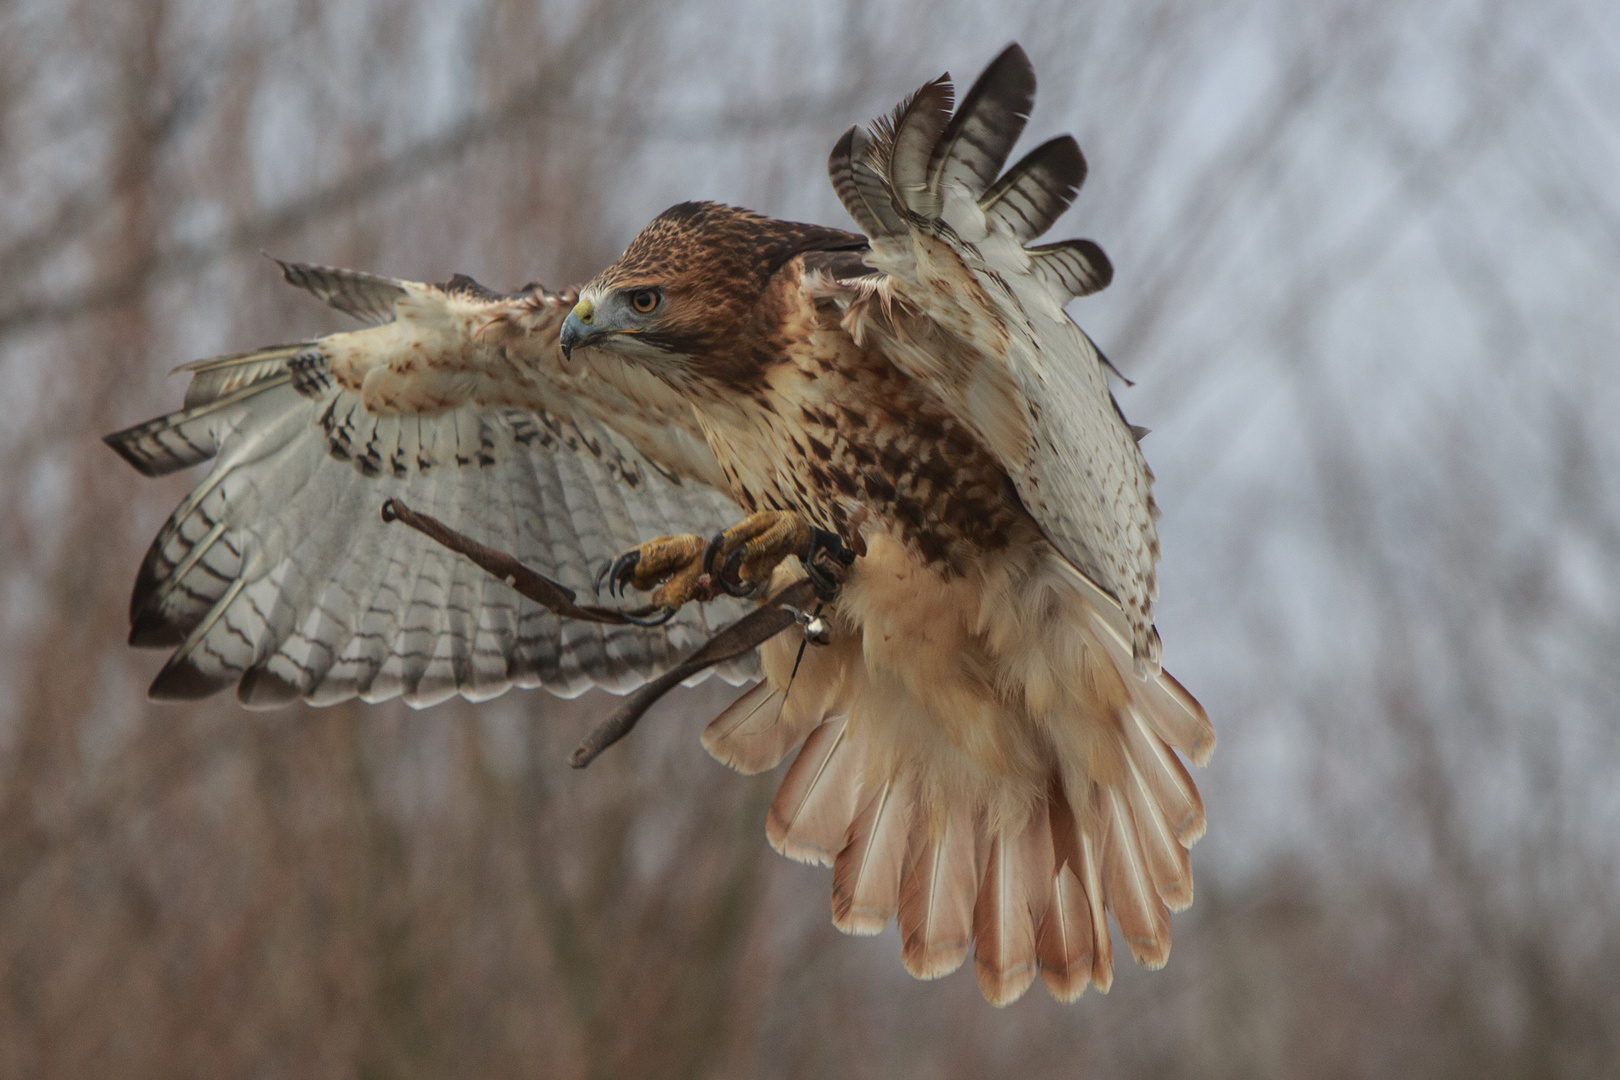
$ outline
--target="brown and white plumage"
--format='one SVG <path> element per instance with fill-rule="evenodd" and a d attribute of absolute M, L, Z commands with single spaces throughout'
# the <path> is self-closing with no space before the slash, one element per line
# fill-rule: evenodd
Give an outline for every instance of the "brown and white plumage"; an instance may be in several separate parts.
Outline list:
<path fill-rule="evenodd" d="M 394 496 L 519 557 L 564 584 L 588 591 L 596 566 L 627 546 L 672 526 L 708 532 L 734 521 L 738 508 L 713 485 L 719 472 L 685 405 L 635 369 L 569 373 L 562 364 L 556 329 L 574 300 L 534 287 L 501 297 L 463 278 L 436 287 L 323 267 L 282 264 L 286 278 L 371 326 L 311 341 L 185 365 L 193 378 L 181 411 L 109 436 L 107 442 L 143 473 L 160 476 L 213 458 L 213 470 L 160 531 L 142 565 L 131 602 L 132 645 L 175 649 L 151 690 L 156 698 L 197 698 L 234 684 L 244 705 L 269 708 L 300 697 L 319 705 L 357 696 L 371 702 L 401 695 L 417 706 L 458 694 L 479 701 L 513 686 L 544 686 L 571 697 L 592 684 L 623 692 L 662 670 L 743 610 L 730 600 L 688 610 L 663 629 L 566 623 L 420 534 L 381 522 L 378 507 Z M 745 661 L 722 672 L 737 681 L 756 670 Z"/>
<path fill-rule="evenodd" d="M 1204 831 L 1203 805 L 1181 758 L 1203 764 L 1215 739 L 1204 711 L 1161 667 L 1152 617 L 1157 551 L 1150 472 L 1107 386 L 1103 359 L 1063 306 L 1108 284 L 1108 259 L 1088 240 L 1027 247 L 1067 208 L 1085 175 L 1074 140 L 1054 139 L 1002 172 L 1033 103 L 1034 72 L 1016 45 L 992 64 L 952 113 L 949 81 L 931 82 L 871 133 L 850 129 L 828 163 L 834 187 L 863 233 L 785 222 L 714 203 L 685 203 L 664 213 L 575 298 L 532 288 L 501 297 L 462 278 L 437 287 L 289 263 L 287 278 L 370 325 L 366 330 L 196 364 L 183 411 L 108 438 L 133 465 L 155 476 L 215 457 L 214 469 L 155 540 L 132 597 L 132 642 L 176 649 L 153 689 L 159 697 L 198 697 L 234 683 L 247 705 L 403 696 L 414 705 L 540 683 L 560 693 L 633 687 L 740 610 L 731 600 L 684 610 L 663 629 L 565 624 L 415 532 L 384 528 L 376 511 L 393 494 L 580 590 L 608 558 L 659 533 L 715 534 L 746 511 L 777 511 L 839 534 L 859 555 L 830 605 L 832 643 L 806 648 L 795 632 L 773 639 L 723 674 L 764 677 L 703 730 L 709 753 L 745 773 L 789 763 L 767 817 L 767 839 L 788 857 L 832 867 L 832 918 L 841 931 L 868 936 L 897 921 L 905 967 L 921 979 L 948 975 L 972 956 L 981 991 L 996 1005 L 1016 1000 L 1038 976 L 1060 1001 L 1112 980 L 1108 911 L 1136 960 L 1157 967 L 1168 958 L 1171 914 L 1193 899 L 1188 848 Z M 777 587 L 803 571 L 789 562 L 775 569 Z"/>
<path fill-rule="evenodd" d="M 1169 915 L 1193 897 L 1187 847 L 1203 832 L 1203 807 L 1178 753 L 1202 764 L 1214 744 L 1206 715 L 1161 667 L 1151 616 L 1157 553 L 1150 471 L 1106 384 L 1103 358 L 1063 310 L 1068 300 L 1106 286 L 1112 271 L 1097 245 L 1078 240 L 1026 248 L 1067 207 L 1085 172 L 1072 139 L 1050 141 L 998 179 L 1033 99 L 1034 73 L 1016 45 L 995 61 L 953 114 L 948 81 L 929 83 L 870 134 L 853 129 L 834 147 L 829 172 L 865 238 L 701 202 L 672 207 L 631 244 L 624 257 L 585 286 L 563 333 L 581 360 L 638 363 L 689 402 L 732 494 L 746 510 L 789 511 L 845 537 L 861 553 L 832 603 L 833 644 L 804 652 L 791 634 L 761 648 L 766 679 L 705 730 L 706 748 L 745 772 L 772 767 L 802 740 L 769 813 L 767 836 L 784 855 L 833 867 L 833 920 L 844 931 L 869 935 L 896 918 L 907 970 L 926 979 L 953 972 L 971 952 L 984 996 L 1001 1005 L 1019 997 L 1039 974 L 1061 1000 L 1111 980 L 1110 911 L 1135 959 L 1157 967 L 1169 956 Z"/>

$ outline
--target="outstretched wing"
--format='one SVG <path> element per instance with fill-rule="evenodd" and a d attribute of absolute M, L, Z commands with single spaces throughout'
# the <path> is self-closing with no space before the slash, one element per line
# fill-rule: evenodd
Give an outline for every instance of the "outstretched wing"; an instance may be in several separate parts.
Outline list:
<path fill-rule="evenodd" d="M 150 691 L 158 699 L 198 698 L 234 684 L 249 707 L 272 707 L 299 698 L 323 705 L 355 696 L 427 706 L 457 694 L 480 701 L 515 686 L 542 686 L 569 697 L 593 685 L 624 693 L 666 668 L 744 610 L 731 600 L 687 608 L 660 629 L 563 621 L 416 531 L 381 521 L 380 506 L 394 496 L 581 592 L 590 593 L 593 569 L 619 552 L 662 532 L 714 532 L 736 520 L 740 509 L 712 485 L 719 471 L 686 405 L 656 382 L 604 361 L 587 372 L 566 369 L 556 339 L 573 298 L 537 287 L 501 297 L 462 277 L 435 287 L 324 267 L 282 263 L 286 279 L 373 326 L 367 329 L 185 365 L 193 377 L 181 411 L 109 436 L 106 441 L 142 473 L 157 477 L 213 458 L 211 473 L 180 505 L 149 548 L 131 599 L 131 644 L 175 649 Z M 752 658 L 720 670 L 732 682 L 755 676 Z"/>
<path fill-rule="evenodd" d="M 1113 272 L 1103 252 L 1092 241 L 1076 240 L 1027 248 L 1071 203 L 1085 176 L 1085 161 L 1072 137 L 1057 138 L 1037 148 L 997 179 L 1033 105 L 1034 71 L 1022 49 L 1013 44 L 990 65 L 952 115 L 952 89 L 945 77 L 924 87 L 869 135 L 853 127 L 837 145 L 828 164 L 834 188 L 872 242 L 866 262 L 878 274 L 847 279 L 855 333 L 876 344 L 907 374 L 928 384 L 1001 460 L 1031 513 L 1061 554 L 1119 601 L 1130 623 L 1134 652 L 1141 671 L 1158 666 L 1158 640 L 1151 626 L 1158 552 L 1149 469 L 1107 385 L 1102 354 L 1063 310 L 1067 301 L 1105 288 Z"/>

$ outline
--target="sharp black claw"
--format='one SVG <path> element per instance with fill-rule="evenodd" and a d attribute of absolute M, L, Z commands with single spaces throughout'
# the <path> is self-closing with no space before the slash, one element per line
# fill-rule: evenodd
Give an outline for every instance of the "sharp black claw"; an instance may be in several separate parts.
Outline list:
<path fill-rule="evenodd" d="M 738 547 L 729 553 L 718 574 L 712 576 L 727 594 L 734 597 L 745 597 L 752 596 L 756 590 L 755 586 L 743 581 L 740 575 L 740 569 L 745 553 L 744 548 Z"/>
<path fill-rule="evenodd" d="M 641 558 L 640 549 L 633 549 L 620 555 L 605 568 L 601 576 L 605 580 L 610 596 L 623 597 L 626 587 L 633 579 L 633 573 Z"/>
<path fill-rule="evenodd" d="M 718 532 L 710 539 L 703 553 L 703 568 L 704 572 L 711 575 L 715 574 L 714 562 L 722 548 L 725 540 L 725 532 Z"/>

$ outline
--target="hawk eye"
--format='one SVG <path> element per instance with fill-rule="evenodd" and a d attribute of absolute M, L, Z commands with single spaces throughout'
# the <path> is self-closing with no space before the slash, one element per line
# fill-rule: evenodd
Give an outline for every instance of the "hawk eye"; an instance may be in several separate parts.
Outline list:
<path fill-rule="evenodd" d="M 657 289 L 637 289 L 630 294 L 630 302 L 635 311 L 642 314 L 648 314 L 655 310 L 659 305 L 661 297 Z"/>

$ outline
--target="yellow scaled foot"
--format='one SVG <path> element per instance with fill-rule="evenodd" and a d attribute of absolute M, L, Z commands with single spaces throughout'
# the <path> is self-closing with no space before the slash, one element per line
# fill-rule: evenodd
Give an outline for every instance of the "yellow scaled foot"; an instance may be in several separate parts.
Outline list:
<path fill-rule="evenodd" d="M 622 554 L 605 567 L 597 581 L 598 592 L 606 584 L 610 595 L 619 595 L 628 586 L 644 591 L 652 590 L 651 603 L 657 606 L 678 608 L 691 599 L 708 600 L 712 595 L 705 582 L 700 590 L 699 579 L 704 576 L 702 556 L 709 542 L 695 534 L 678 534 L 654 538 Z"/>
<path fill-rule="evenodd" d="M 618 557 L 599 574 L 598 589 L 605 583 L 611 593 L 620 593 L 627 585 L 643 591 L 652 590 L 651 603 L 676 609 L 690 600 L 708 600 L 722 592 L 737 596 L 753 596 L 764 588 L 777 564 L 792 554 L 804 558 L 816 549 L 813 542 L 817 537 L 829 538 L 841 548 L 836 536 L 813 528 L 796 513 L 783 511 L 763 511 L 751 515 L 707 541 L 691 533 L 652 539 Z"/>
<path fill-rule="evenodd" d="M 776 566 L 789 555 L 802 555 L 807 551 L 812 529 L 798 514 L 785 511 L 762 511 L 751 515 L 713 538 L 704 552 L 704 566 L 717 588 L 733 595 L 752 595 L 768 581 Z"/>

